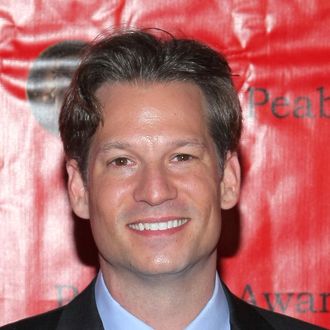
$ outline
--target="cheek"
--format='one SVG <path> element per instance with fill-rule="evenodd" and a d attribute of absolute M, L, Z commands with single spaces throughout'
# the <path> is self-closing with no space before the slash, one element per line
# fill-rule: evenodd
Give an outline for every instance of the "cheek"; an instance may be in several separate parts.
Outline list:
<path fill-rule="evenodd" d="M 100 176 L 98 179 L 91 183 L 89 190 L 89 194 L 91 207 L 92 210 L 102 212 L 108 212 L 111 210 L 115 210 L 120 208 L 122 204 L 127 203 L 131 196 L 130 189 L 131 185 L 126 183 L 121 182 L 117 180 L 110 179 L 105 176 Z"/>
<path fill-rule="evenodd" d="M 109 184 L 104 184 L 100 185 L 94 185 L 89 194 L 89 206 L 91 227 L 94 235 L 95 239 L 100 241 L 103 237 L 107 243 L 109 236 L 113 237 L 115 236 L 115 232 L 119 230 L 118 225 L 118 218 L 121 210 L 120 205 L 124 202 L 120 202 L 121 197 L 120 190 L 116 189 L 113 185 Z"/>
<path fill-rule="evenodd" d="M 186 199 L 190 202 L 194 209 L 195 214 L 199 220 L 196 224 L 195 230 L 200 234 L 197 235 L 207 236 L 210 244 L 212 244 L 219 239 L 221 228 L 221 209 L 220 178 L 215 175 L 195 175 L 193 180 L 187 180 L 183 186 L 186 194 Z"/>
<path fill-rule="evenodd" d="M 179 183 L 182 191 L 185 191 L 190 198 L 194 200 L 197 205 L 201 208 L 210 209 L 220 209 L 221 194 L 220 191 L 220 177 L 214 174 L 212 170 L 206 168 L 203 173 L 195 173 L 180 182 Z"/>
<path fill-rule="evenodd" d="M 100 254 L 105 259 L 112 259 L 120 249 L 120 243 L 124 237 L 123 232 L 125 228 L 125 224 L 120 219 L 121 209 L 120 205 L 123 205 L 123 202 L 120 202 L 121 196 L 120 191 L 113 189 L 112 185 L 101 185 L 99 189 L 94 189 L 90 195 L 90 217 L 91 215 L 90 224 L 94 239 Z"/>

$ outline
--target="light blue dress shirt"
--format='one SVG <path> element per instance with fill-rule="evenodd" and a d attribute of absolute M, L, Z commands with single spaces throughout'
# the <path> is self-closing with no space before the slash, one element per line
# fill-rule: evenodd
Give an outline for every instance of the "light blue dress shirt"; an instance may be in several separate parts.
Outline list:
<path fill-rule="evenodd" d="M 105 330 L 152 330 L 152 328 L 126 310 L 113 298 L 107 289 L 101 272 L 99 272 L 95 286 L 96 305 Z M 213 294 L 211 298 L 198 315 L 186 328 L 186 330 L 230 330 L 229 311 L 227 301 L 217 273 L 216 275 L 215 286 Z"/>

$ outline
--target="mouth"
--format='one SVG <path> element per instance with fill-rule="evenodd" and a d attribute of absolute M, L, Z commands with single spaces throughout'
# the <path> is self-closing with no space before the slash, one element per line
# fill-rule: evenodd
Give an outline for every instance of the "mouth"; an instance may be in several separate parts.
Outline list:
<path fill-rule="evenodd" d="M 141 221 L 136 223 L 128 224 L 128 227 L 134 230 L 142 232 L 145 231 L 151 231 L 149 232 L 156 231 L 163 231 L 171 229 L 179 228 L 187 223 L 190 220 L 187 218 L 181 218 L 179 219 L 175 219 L 166 221 L 152 222 L 145 222 Z"/>

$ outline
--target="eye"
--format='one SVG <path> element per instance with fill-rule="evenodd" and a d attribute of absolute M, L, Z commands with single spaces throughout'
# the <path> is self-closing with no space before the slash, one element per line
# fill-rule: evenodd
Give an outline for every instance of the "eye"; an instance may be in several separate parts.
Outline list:
<path fill-rule="evenodd" d="M 195 157 L 194 156 L 187 154 L 179 154 L 177 155 L 173 158 L 175 162 L 176 161 L 179 162 L 183 162 L 191 160 Z"/>
<path fill-rule="evenodd" d="M 123 167 L 132 165 L 133 163 L 132 161 L 125 157 L 119 157 L 109 162 L 107 162 L 107 165 L 110 165 L 118 167 Z"/>

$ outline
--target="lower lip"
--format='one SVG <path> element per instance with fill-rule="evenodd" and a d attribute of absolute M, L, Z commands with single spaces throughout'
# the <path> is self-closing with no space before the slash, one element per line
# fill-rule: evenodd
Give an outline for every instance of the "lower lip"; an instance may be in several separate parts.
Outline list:
<path fill-rule="evenodd" d="M 186 225 L 188 225 L 190 221 L 187 221 L 186 223 L 178 227 L 166 229 L 164 230 L 145 230 L 141 231 L 128 227 L 130 230 L 137 234 L 144 236 L 159 236 L 172 235 L 180 231 L 186 227 Z"/>

